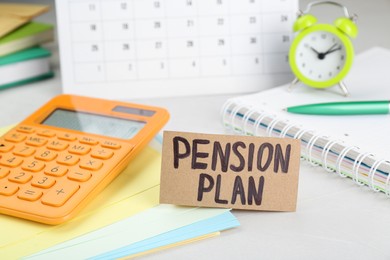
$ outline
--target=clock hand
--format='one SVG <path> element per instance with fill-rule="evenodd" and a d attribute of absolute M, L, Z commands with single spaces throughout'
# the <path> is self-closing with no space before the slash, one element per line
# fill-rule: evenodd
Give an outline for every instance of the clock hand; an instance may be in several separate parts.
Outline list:
<path fill-rule="evenodd" d="M 337 43 L 333 44 L 324 54 L 325 55 L 329 53 L 333 48 L 337 46 Z"/>
<path fill-rule="evenodd" d="M 312 47 L 309 48 L 312 50 L 318 55 L 320 54 L 317 50 Z"/>
<path fill-rule="evenodd" d="M 341 50 L 341 46 L 337 47 L 339 48 L 332 49 L 326 52 L 325 55 L 329 54 L 338 50 Z"/>
<path fill-rule="evenodd" d="M 317 55 L 317 58 L 321 60 L 324 59 L 326 54 L 322 53 L 318 51 L 312 47 L 309 48 L 314 51 Z"/>
<path fill-rule="evenodd" d="M 326 56 L 326 55 L 336 51 L 339 50 L 341 50 L 341 45 L 337 47 L 336 48 L 337 44 L 332 45 L 326 52 L 321 53 L 317 51 L 313 48 L 311 46 L 311 49 L 315 52 L 316 52 L 318 59 L 323 60 Z"/>

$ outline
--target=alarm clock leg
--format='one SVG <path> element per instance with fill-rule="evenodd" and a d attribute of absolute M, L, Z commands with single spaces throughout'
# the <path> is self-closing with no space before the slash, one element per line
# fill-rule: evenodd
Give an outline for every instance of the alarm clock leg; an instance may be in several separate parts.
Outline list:
<path fill-rule="evenodd" d="M 288 88 L 288 91 L 291 92 L 292 90 L 299 81 L 298 77 L 297 79 L 296 77 L 290 84 Z"/>
<path fill-rule="evenodd" d="M 342 81 L 340 81 L 338 85 L 339 85 L 340 88 L 343 93 L 343 94 L 345 97 L 349 96 L 349 92 L 344 82 Z"/>

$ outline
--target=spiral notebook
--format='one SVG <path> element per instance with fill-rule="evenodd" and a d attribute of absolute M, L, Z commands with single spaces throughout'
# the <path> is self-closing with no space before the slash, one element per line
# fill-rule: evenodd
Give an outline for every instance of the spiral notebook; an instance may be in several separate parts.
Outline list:
<path fill-rule="evenodd" d="M 287 85 L 254 94 L 232 98 L 226 101 L 221 111 L 223 123 L 227 128 L 238 134 L 296 138 L 301 140 L 301 156 L 312 164 L 322 166 L 325 170 L 353 180 L 359 185 L 365 185 L 376 191 L 381 191 L 390 196 L 390 115 L 326 116 L 316 116 L 292 114 L 285 112 L 283 109 L 289 106 L 313 103 L 340 101 L 375 100 L 390 99 L 390 50 L 379 48 L 374 48 L 359 55 L 355 60 L 354 66 L 345 81 L 350 91 L 350 97 L 344 97 L 337 87 L 324 90 L 313 89 L 299 84 L 290 93 Z"/>

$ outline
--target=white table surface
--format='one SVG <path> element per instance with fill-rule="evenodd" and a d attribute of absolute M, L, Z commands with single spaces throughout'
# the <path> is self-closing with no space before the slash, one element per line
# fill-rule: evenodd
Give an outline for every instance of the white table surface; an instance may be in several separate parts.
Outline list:
<path fill-rule="evenodd" d="M 240 227 L 223 232 L 219 236 L 145 256 L 144 259 L 390 259 L 390 198 L 357 185 L 352 181 L 326 172 L 321 167 L 314 167 L 303 161 L 301 165 L 297 211 L 288 213 L 270 212 L 258 212 L 234 210 L 233 213 L 241 223 Z M 220 109 L 226 99 L 234 95 L 204 96 L 137 100 L 137 102 L 164 107 L 170 111 L 171 118 L 165 129 L 169 130 L 212 133 L 224 133 L 220 118 Z M 41 82 L 0 91 L 0 125 L 16 124 L 52 97 L 61 93 L 61 77 L 59 70 L 58 48 L 56 42 L 47 46 L 54 52 L 53 65 L 56 71 L 55 78 Z M 370 1 L 341 1 L 359 15 L 359 24 L 360 34 L 355 44 L 358 53 L 376 45 L 390 48 L 390 35 L 387 30 L 390 23 L 390 0 Z M 51 12 L 38 19 L 55 24 L 55 8 Z M 334 17 L 325 12 L 318 15 L 325 18 Z M 31 1 L 54 5 L 53 1 Z M 301 1 L 302 8 L 310 1 Z"/>

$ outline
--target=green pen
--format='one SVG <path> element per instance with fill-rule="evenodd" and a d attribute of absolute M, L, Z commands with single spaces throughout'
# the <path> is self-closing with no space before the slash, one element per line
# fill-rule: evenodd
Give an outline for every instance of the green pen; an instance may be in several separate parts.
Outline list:
<path fill-rule="evenodd" d="M 286 110 L 287 112 L 300 114 L 321 115 L 360 115 L 383 114 L 389 114 L 390 100 L 383 100 L 381 101 L 360 101 L 342 102 L 338 102 L 322 103 L 302 105 L 289 107 Z"/>

